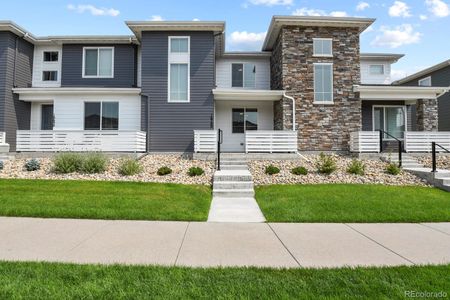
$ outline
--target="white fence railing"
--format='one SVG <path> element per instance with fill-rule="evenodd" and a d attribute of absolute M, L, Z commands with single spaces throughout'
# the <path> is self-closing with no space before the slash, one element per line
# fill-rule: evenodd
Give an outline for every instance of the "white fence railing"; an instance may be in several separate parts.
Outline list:
<path fill-rule="evenodd" d="M 6 133 L 4 132 L 0 132 L 0 144 L 5 144 L 6 142 Z"/>
<path fill-rule="evenodd" d="M 405 152 L 431 152 L 431 143 L 435 142 L 448 149 L 450 148 L 450 132 L 438 132 L 424 131 L 422 132 L 418 131 L 413 132 L 405 132 Z M 443 151 L 441 148 L 437 147 L 436 148 L 437 151 Z"/>
<path fill-rule="evenodd" d="M 24 152 L 46 152 L 69 151 L 81 152 L 86 151 L 121 152 L 146 152 L 146 133 L 141 131 L 132 131 L 128 130 L 110 131 L 72 130 L 50 130 L 46 131 L 40 130 L 19 130 L 17 133 L 17 151 Z"/>
<path fill-rule="evenodd" d="M 198 152 L 213 153 L 217 151 L 217 130 L 194 130 L 194 152 L 198 153 Z"/>
<path fill-rule="evenodd" d="M 272 153 L 293 152 L 297 152 L 298 148 L 298 140 L 296 131 L 262 131 L 247 131 L 245 134 L 245 152 L 248 153 L 253 152 Z"/>
<path fill-rule="evenodd" d="M 369 152 L 376 153 L 380 152 L 380 135 L 378 131 L 359 131 L 350 133 L 350 152 L 354 152 L 358 153 Z"/>

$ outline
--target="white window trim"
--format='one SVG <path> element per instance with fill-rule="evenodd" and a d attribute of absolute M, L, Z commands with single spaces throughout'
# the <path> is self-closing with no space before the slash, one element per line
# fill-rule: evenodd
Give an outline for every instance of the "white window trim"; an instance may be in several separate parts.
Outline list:
<path fill-rule="evenodd" d="M 314 63 L 313 66 L 313 78 L 314 96 L 314 100 L 313 104 L 328 105 L 333 105 L 334 103 L 334 74 L 333 63 Z M 331 67 L 331 80 L 332 86 L 331 101 L 318 101 L 316 100 L 315 81 L 315 66 L 317 65 L 330 65 Z"/>
<path fill-rule="evenodd" d="M 388 107 L 399 107 L 403 109 L 404 117 L 405 129 L 404 133 L 408 131 L 407 114 L 407 106 L 405 105 L 373 105 L 372 108 L 372 131 L 376 131 L 375 128 L 375 118 L 374 114 L 375 108 L 383 108 L 383 126 L 385 130 L 386 128 L 386 112 L 385 108 Z M 388 136 L 386 138 L 383 133 L 383 140 L 392 141 L 394 141 L 394 139 Z M 399 140 L 404 140 L 401 138 L 399 138 Z"/>
<path fill-rule="evenodd" d="M 42 53 L 42 62 L 45 64 L 59 64 L 60 60 L 60 58 L 61 54 L 59 50 L 43 50 Z M 45 53 L 48 52 L 54 52 L 58 53 L 58 60 L 56 61 L 45 61 Z"/>
<path fill-rule="evenodd" d="M 169 36 L 168 39 L 168 75 L 167 80 L 168 84 L 167 97 L 169 103 L 190 103 L 190 36 Z M 188 79 L 187 86 L 187 100 L 171 100 L 170 85 L 170 80 L 171 76 L 170 69 L 171 64 L 187 64 Z M 177 38 L 187 38 L 188 42 L 188 53 L 171 53 L 171 40 Z"/>
<path fill-rule="evenodd" d="M 235 89 L 256 89 L 257 85 L 257 80 L 256 75 L 257 69 L 257 65 L 255 62 L 243 61 L 234 61 L 230 63 L 230 88 Z M 236 64 L 242 64 L 243 66 L 242 80 L 243 86 L 241 87 L 233 87 L 233 65 L 235 65 Z M 246 86 L 245 84 L 244 77 L 246 66 L 246 65 L 250 65 L 248 64 L 254 65 L 255 69 L 255 77 L 254 86 Z"/>
<path fill-rule="evenodd" d="M 432 86 L 432 80 L 431 76 L 428 76 L 419 80 L 418 81 L 418 86 L 422 86 L 426 87 L 427 86 Z M 430 81 L 430 85 L 421 85 L 420 83 L 426 80 L 429 80 Z"/>
<path fill-rule="evenodd" d="M 384 76 L 386 72 L 385 69 L 386 69 L 384 64 L 369 64 L 369 73 L 370 75 L 379 76 Z M 382 66 L 383 73 L 382 71 L 381 75 L 380 73 L 375 73 L 371 71 L 371 67 L 374 66 Z"/>
<path fill-rule="evenodd" d="M 120 106 L 120 101 L 116 100 L 86 100 L 84 101 L 83 102 L 83 110 L 82 108 L 83 115 L 82 122 L 84 131 L 96 131 L 98 130 L 89 129 L 85 129 L 85 103 L 100 103 L 100 129 L 97 131 L 103 131 L 102 126 L 102 122 L 103 104 L 104 102 L 111 103 L 117 103 L 118 105 L 118 129 L 108 129 L 104 131 L 119 131 L 121 122 L 120 121 L 120 110 L 121 104 Z"/>
<path fill-rule="evenodd" d="M 333 57 L 333 39 L 331 38 L 313 38 L 313 57 Z M 331 54 L 316 54 L 315 51 L 315 45 L 314 41 L 319 41 L 322 40 L 326 40 L 331 41 Z"/>
<path fill-rule="evenodd" d="M 94 78 L 114 78 L 114 62 L 115 60 L 114 47 L 83 47 L 82 68 L 82 78 L 87 78 L 85 79 Z M 99 74 L 100 66 L 99 67 L 100 61 L 99 57 L 100 53 L 101 48 L 102 49 L 108 49 L 112 50 L 112 71 L 110 76 L 102 75 L 98 75 Z M 90 49 L 97 50 L 98 50 L 97 59 L 97 75 L 89 75 L 85 75 L 85 60 L 86 50 L 92 50 Z"/>

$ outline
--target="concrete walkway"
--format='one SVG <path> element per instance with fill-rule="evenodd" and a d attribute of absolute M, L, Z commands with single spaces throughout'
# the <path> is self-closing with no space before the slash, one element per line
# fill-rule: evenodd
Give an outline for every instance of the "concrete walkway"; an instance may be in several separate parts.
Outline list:
<path fill-rule="evenodd" d="M 264 223 L 221 223 L 121 221 L 56 219 L 18 218 L 0 217 L 0 260 L 41 261 L 109 264 L 113 263 L 132 264 L 148 264 L 204 267 L 221 266 L 300 267 L 380 266 L 385 265 L 439 264 L 450 263 L 450 223 L 410 224 L 306 224 Z"/>

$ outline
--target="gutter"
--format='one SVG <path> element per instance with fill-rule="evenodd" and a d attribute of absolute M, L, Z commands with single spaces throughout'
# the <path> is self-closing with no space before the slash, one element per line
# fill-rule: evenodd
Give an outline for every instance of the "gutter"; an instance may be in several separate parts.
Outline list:
<path fill-rule="evenodd" d="M 292 114 L 292 118 L 293 122 L 292 129 L 294 132 L 296 129 L 296 121 L 295 104 L 295 99 L 292 97 L 287 95 L 285 91 L 283 93 L 283 97 L 287 98 L 288 99 L 292 100 L 292 110 L 293 110 Z"/>

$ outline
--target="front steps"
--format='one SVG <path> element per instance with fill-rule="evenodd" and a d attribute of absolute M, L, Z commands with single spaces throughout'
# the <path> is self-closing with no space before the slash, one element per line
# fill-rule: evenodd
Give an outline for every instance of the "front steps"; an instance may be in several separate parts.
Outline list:
<path fill-rule="evenodd" d="M 406 153 L 402 153 L 402 168 L 406 169 L 415 168 L 419 168 L 423 167 L 413 156 L 409 155 Z M 391 161 L 390 162 L 398 164 L 398 153 L 392 153 L 390 154 L 383 154 L 381 157 L 382 160 L 387 162 Z"/>
<path fill-rule="evenodd" d="M 215 172 L 213 179 L 213 199 L 207 222 L 265 222 L 265 219 L 254 197 L 253 179 L 251 174 L 248 169 L 247 163 L 243 155 L 233 154 L 224 154 L 221 158 L 221 170 Z"/>

